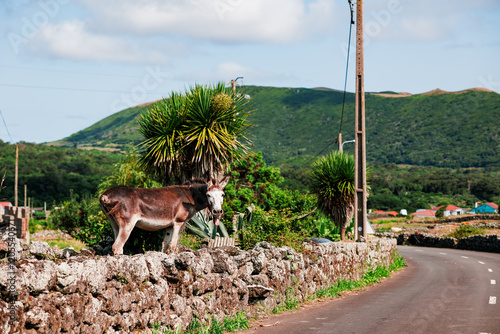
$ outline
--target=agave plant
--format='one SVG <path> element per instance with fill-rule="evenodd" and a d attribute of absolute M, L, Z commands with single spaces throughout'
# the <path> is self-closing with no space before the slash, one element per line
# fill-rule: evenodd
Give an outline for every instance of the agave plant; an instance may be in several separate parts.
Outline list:
<path fill-rule="evenodd" d="M 247 227 L 246 225 L 252 220 L 253 214 L 253 210 L 255 210 L 255 206 L 256 205 L 252 204 L 246 208 L 244 213 L 237 212 L 235 216 L 236 216 L 236 220 L 234 225 L 233 226 L 234 231 L 237 232 L 246 229 Z"/>
<path fill-rule="evenodd" d="M 207 220 L 201 212 L 197 212 L 195 216 L 186 224 L 186 228 L 193 234 L 203 239 L 214 239 L 220 231 L 219 236 L 226 237 L 230 237 L 225 226 L 221 220 L 218 227 L 218 229 L 213 220 Z"/>

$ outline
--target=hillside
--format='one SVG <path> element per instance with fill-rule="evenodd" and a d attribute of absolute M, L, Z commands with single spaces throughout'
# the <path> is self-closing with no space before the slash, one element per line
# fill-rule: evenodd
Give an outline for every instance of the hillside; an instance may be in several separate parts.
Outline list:
<path fill-rule="evenodd" d="M 439 90 L 416 95 L 387 92 L 366 95 L 367 160 L 372 163 L 385 163 L 445 167 L 500 167 L 500 129 L 498 120 L 500 116 L 500 95 L 494 92 L 477 89 L 451 93 Z M 250 130 L 255 151 L 262 151 L 267 163 L 273 163 L 300 156 L 317 156 L 337 147 L 334 141 L 339 131 L 343 92 L 322 88 L 314 89 L 247 86 L 240 89 L 241 94 L 249 94 L 255 111 L 249 120 L 256 126 Z M 124 149 L 131 144 L 137 144 L 141 139 L 138 133 L 135 118 L 147 105 L 127 109 L 110 116 L 90 127 L 51 145 L 73 147 L 97 147 L 111 149 Z M 354 94 L 347 93 L 342 131 L 344 140 L 353 139 L 354 117 Z M 352 152 L 353 144 L 346 144 L 345 149 Z"/>

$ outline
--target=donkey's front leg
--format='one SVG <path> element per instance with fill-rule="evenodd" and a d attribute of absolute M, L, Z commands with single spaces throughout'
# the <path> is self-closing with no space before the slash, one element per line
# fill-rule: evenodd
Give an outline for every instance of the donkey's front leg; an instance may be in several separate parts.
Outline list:
<path fill-rule="evenodd" d="M 163 253 L 167 253 L 167 251 L 171 242 L 173 233 L 173 225 L 166 228 L 164 239 L 162 245 L 162 251 Z"/>

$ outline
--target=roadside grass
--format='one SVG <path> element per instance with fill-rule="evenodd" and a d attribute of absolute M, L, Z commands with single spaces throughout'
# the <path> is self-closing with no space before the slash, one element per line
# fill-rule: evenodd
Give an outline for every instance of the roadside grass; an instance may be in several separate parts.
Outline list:
<path fill-rule="evenodd" d="M 394 258 L 393 262 L 388 267 L 384 266 L 380 266 L 365 273 L 360 280 L 341 280 L 329 287 L 318 291 L 313 295 L 312 299 L 331 298 L 339 297 L 344 292 L 359 290 L 376 283 L 380 282 L 384 278 L 391 277 L 391 272 L 398 271 L 402 268 L 406 267 L 404 257 L 397 253 Z"/>
<path fill-rule="evenodd" d="M 211 318 L 208 324 L 203 324 L 196 318 L 194 318 L 183 334 L 222 334 L 225 332 L 234 332 L 249 329 L 249 324 L 250 318 L 244 315 L 244 310 L 231 317 L 225 317 L 222 321 L 218 321 L 215 317 Z M 153 325 L 151 333 L 154 334 L 178 334 L 182 333 L 181 328 L 173 329 L 162 328 L 162 323 L 157 323 Z"/>

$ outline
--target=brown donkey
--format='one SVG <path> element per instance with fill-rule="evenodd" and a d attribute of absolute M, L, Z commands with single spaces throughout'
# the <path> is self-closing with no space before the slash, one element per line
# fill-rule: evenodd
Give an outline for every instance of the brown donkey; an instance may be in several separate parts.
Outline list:
<path fill-rule="evenodd" d="M 114 255 L 123 254 L 123 247 L 129 237 L 132 230 L 135 226 L 143 230 L 154 231 L 167 228 L 162 247 L 162 252 L 170 251 L 175 252 L 180 234 L 186 222 L 190 220 L 197 212 L 208 207 L 214 217 L 215 225 L 219 225 L 220 218 L 223 213 L 222 206 L 224 194 L 220 186 L 216 185 L 209 186 L 205 181 L 192 181 L 183 185 L 179 185 L 150 189 L 121 186 L 112 187 L 104 192 L 100 198 L 101 208 L 109 220 L 114 233 L 115 240 L 112 248 Z"/>

